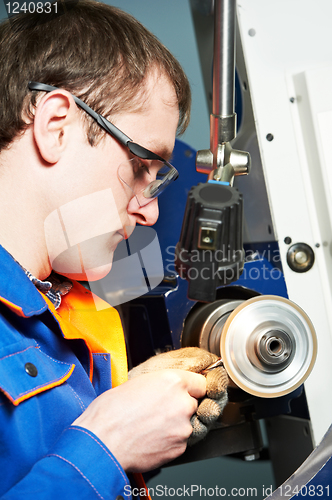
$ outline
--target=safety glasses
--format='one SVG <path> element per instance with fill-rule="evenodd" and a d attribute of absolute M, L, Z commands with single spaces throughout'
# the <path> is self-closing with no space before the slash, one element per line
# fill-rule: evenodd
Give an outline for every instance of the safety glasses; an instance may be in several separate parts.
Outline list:
<path fill-rule="evenodd" d="M 118 169 L 118 174 L 119 178 L 123 183 L 132 193 L 136 198 L 139 206 L 144 206 L 160 195 L 178 176 L 178 171 L 167 161 L 161 157 L 136 143 L 108 120 L 96 112 L 74 95 L 72 95 L 76 105 L 82 109 L 97 122 L 100 127 L 102 128 L 120 143 L 128 148 L 134 158 L 121 164 Z M 56 87 L 37 82 L 30 81 L 27 87 L 31 90 L 50 92 L 59 89 Z"/>

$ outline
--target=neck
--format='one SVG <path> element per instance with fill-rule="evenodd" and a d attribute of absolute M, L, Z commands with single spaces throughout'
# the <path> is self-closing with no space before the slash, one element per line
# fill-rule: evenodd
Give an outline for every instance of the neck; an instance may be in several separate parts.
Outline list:
<path fill-rule="evenodd" d="M 45 279 L 51 271 L 44 235 L 44 227 L 45 214 L 43 208 L 43 194 L 38 192 L 38 183 L 33 175 L 34 169 L 32 163 L 34 159 L 34 154 L 30 155 L 23 143 L 24 141 L 19 140 L 14 142 L 10 148 L 2 152 L 0 156 L 0 180 L 2 188 L 2 194 L 0 198 L 0 244 L 25 268 L 40 279 Z"/>

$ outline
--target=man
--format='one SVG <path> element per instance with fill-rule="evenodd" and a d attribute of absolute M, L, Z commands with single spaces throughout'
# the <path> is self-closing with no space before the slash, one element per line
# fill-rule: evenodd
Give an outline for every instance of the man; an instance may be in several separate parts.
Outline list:
<path fill-rule="evenodd" d="M 200 374 L 182 370 L 150 370 L 126 382 L 126 355 L 121 325 L 116 310 L 98 307 L 98 300 L 74 280 L 94 280 L 103 277 L 111 269 L 113 253 L 118 243 L 130 235 L 136 224 L 153 225 L 158 216 L 157 196 L 176 176 L 176 171 L 169 163 L 177 130 L 185 129 L 189 117 L 190 95 L 188 82 L 179 64 L 161 43 L 134 19 L 117 9 L 90 1 L 67 2 L 65 12 L 49 10 L 33 14 L 23 14 L 2 25 L 0 32 L 1 77 L 0 172 L 2 187 L 0 203 L 0 321 L 0 422 L 1 498 L 119 498 L 129 494 L 127 474 L 151 470 L 183 453 L 193 429 L 191 422 L 200 398 L 206 394 L 206 379 Z M 188 368 L 198 372 L 212 361 L 212 355 L 197 363 L 196 353 Z M 182 367 L 184 363 L 171 360 L 164 368 Z M 52 275 L 52 268 L 60 274 Z"/>

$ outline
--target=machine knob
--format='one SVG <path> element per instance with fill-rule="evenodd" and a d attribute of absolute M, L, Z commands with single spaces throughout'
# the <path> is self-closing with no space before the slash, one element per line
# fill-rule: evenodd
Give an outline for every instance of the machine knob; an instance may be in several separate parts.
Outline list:
<path fill-rule="evenodd" d="M 242 194 L 235 188 L 226 183 L 215 181 L 211 181 L 199 184 L 191 189 L 189 193 L 180 238 L 175 251 L 175 262 L 177 270 L 180 276 L 187 279 L 189 283 L 188 298 L 195 300 L 210 302 L 216 299 L 216 290 L 219 286 L 226 285 L 237 280 L 243 271 L 244 257 L 242 229 L 243 215 L 243 201 Z"/>
<path fill-rule="evenodd" d="M 297 243 L 293 245 L 288 249 L 287 256 L 287 262 L 290 268 L 295 272 L 302 273 L 306 272 L 310 270 L 314 264 L 315 256 L 313 251 L 311 247 L 307 244 L 300 242 L 302 243 Z"/>

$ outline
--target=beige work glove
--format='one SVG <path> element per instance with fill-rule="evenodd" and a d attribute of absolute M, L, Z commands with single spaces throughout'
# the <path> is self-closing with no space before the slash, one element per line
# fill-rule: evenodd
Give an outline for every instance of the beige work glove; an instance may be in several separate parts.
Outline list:
<path fill-rule="evenodd" d="M 210 429 L 216 427 L 216 423 L 228 401 L 227 391 L 228 377 L 225 368 L 220 366 L 206 373 L 207 391 L 207 395 L 200 402 L 196 412 L 191 419 L 191 423 L 193 428 L 193 432 L 187 443 L 191 445 L 204 438 Z M 151 372 L 166 369 L 179 369 L 199 373 L 204 370 L 219 359 L 216 355 L 197 347 L 188 347 L 170 351 L 156 355 L 129 371 L 128 379 Z"/>

